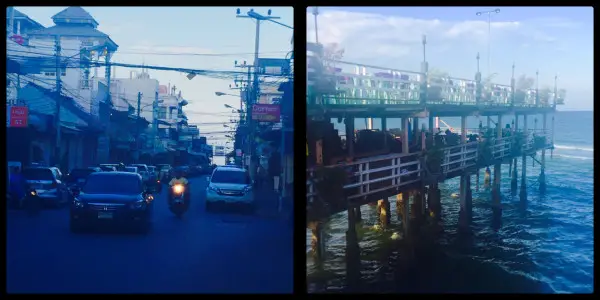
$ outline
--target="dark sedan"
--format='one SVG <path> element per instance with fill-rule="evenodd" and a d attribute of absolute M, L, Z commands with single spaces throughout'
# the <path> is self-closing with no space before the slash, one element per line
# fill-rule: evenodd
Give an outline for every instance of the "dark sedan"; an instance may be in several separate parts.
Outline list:
<path fill-rule="evenodd" d="M 138 231 L 145 232 L 150 228 L 154 197 L 145 190 L 141 176 L 137 173 L 121 172 L 97 172 L 89 175 L 81 190 L 75 192 L 75 197 L 71 205 L 70 214 L 70 227 L 72 232 L 78 232 L 95 227 L 104 227 L 114 225 L 129 228 Z"/>

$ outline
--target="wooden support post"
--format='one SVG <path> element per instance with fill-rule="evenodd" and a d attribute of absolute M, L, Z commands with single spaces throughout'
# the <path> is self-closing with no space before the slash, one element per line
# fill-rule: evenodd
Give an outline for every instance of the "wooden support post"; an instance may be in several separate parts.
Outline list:
<path fill-rule="evenodd" d="M 546 187 L 545 168 L 545 144 L 543 149 L 542 147 L 541 164 L 541 169 L 539 177 L 539 189 L 540 193 L 544 194 L 546 191 L 547 185 Z M 546 113 L 543 114 L 542 125 L 543 133 L 546 139 L 548 138 L 546 131 L 547 115 Z"/>
<path fill-rule="evenodd" d="M 476 172 L 476 192 L 480 191 L 479 190 L 480 174 L 480 169 L 478 168 Z"/>
<path fill-rule="evenodd" d="M 417 141 L 419 137 L 419 129 L 420 131 L 419 124 L 419 118 L 415 117 L 414 117 L 412 121 L 413 125 L 413 135 L 414 141 Z"/>
<path fill-rule="evenodd" d="M 526 167 L 527 163 L 526 162 L 527 160 L 525 151 L 523 151 L 522 156 L 522 173 L 521 178 L 520 197 L 521 201 L 526 201 L 527 197 L 526 176 Z M 528 139 L 527 119 L 527 115 L 523 115 L 524 119 L 523 130 L 523 139 L 524 143 L 527 143 Z"/>
<path fill-rule="evenodd" d="M 465 116 L 461 116 L 461 143 L 465 143 L 466 142 L 467 130 L 466 125 L 466 121 L 467 117 Z"/>
<path fill-rule="evenodd" d="M 346 143 L 348 151 L 347 155 L 350 157 L 354 157 L 354 118 L 345 117 L 345 122 L 346 142 Z"/>
<path fill-rule="evenodd" d="M 361 207 L 360 205 L 354 208 L 356 220 L 357 224 L 358 223 L 362 222 L 362 216 Z"/>
<path fill-rule="evenodd" d="M 403 213 L 404 215 L 403 208 L 404 208 L 403 203 L 403 195 L 404 194 L 400 193 L 396 195 L 396 208 L 398 220 L 399 222 L 403 222 Z"/>
<path fill-rule="evenodd" d="M 500 191 L 501 179 L 501 164 L 497 162 L 494 166 L 494 180 L 492 188 L 492 205 L 500 205 L 501 199 Z M 497 140 L 501 139 L 502 137 L 502 116 L 498 114 L 498 119 L 496 136 Z"/>
<path fill-rule="evenodd" d="M 412 214 L 415 220 L 421 221 L 424 214 L 423 205 L 423 195 L 421 190 L 418 190 L 413 193 Z"/>
<path fill-rule="evenodd" d="M 379 222 L 381 226 L 382 229 L 386 229 L 388 226 L 390 222 L 390 203 L 388 199 L 382 199 L 377 201 L 377 209 L 379 218 Z"/>
<path fill-rule="evenodd" d="M 441 217 L 441 201 L 440 203 L 441 197 L 441 193 L 437 184 L 432 184 L 429 186 L 428 195 L 428 201 L 429 213 L 430 217 L 435 218 L 433 219 L 439 220 Z"/>
<path fill-rule="evenodd" d="M 469 226 L 472 214 L 472 195 L 470 181 L 470 175 L 461 175 L 460 180 L 460 206 L 459 219 L 459 223 L 464 226 Z"/>
<path fill-rule="evenodd" d="M 311 231 L 312 235 L 311 242 L 312 249 L 312 253 L 316 259 L 321 260 L 325 257 L 325 245 L 322 222 L 317 221 L 313 221 L 308 223 L 308 227 Z"/>
<path fill-rule="evenodd" d="M 517 159 L 515 156 L 515 158 L 511 160 L 513 161 L 512 165 L 511 180 L 511 192 L 514 196 L 516 193 L 518 180 L 517 163 Z M 516 135 L 520 134 L 519 131 L 519 116 L 517 113 L 515 116 L 514 135 Z"/>
<path fill-rule="evenodd" d="M 387 132 L 387 118 L 383 117 L 381 119 L 381 129 L 383 134 L 384 142 L 384 147 L 388 148 L 386 147 L 388 146 L 387 143 L 388 139 Z"/>
<path fill-rule="evenodd" d="M 359 253 L 358 238 L 356 230 L 356 220 L 354 210 L 351 206 L 348 210 L 348 228 L 346 232 L 346 254 L 351 257 L 356 257 Z"/>
<path fill-rule="evenodd" d="M 409 118 L 407 117 L 403 117 L 402 120 L 402 140 L 401 138 L 402 146 L 402 153 L 404 154 L 408 154 L 409 152 L 408 135 L 409 137 L 408 126 Z"/>
<path fill-rule="evenodd" d="M 486 167 L 484 175 L 484 188 L 486 188 L 486 189 L 490 187 L 491 177 L 491 171 L 489 167 L 490 166 Z"/>

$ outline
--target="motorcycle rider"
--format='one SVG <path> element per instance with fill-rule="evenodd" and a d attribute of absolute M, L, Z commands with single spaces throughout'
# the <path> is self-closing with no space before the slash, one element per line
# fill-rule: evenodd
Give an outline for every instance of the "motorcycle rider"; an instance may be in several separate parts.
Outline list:
<path fill-rule="evenodd" d="M 175 170 L 174 175 L 174 176 L 169 183 L 170 190 L 168 200 L 169 198 L 169 204 L 170 204 L 173 198 L 172 187 L 177 184 L 179 184 L 183 185 L 184 189 L 185 189 L 183 193 L 184 199 L 186 205 L 189 205 L 190 192 L 189 187 L 189 182 L 183 175 L 181 170 Z"/>

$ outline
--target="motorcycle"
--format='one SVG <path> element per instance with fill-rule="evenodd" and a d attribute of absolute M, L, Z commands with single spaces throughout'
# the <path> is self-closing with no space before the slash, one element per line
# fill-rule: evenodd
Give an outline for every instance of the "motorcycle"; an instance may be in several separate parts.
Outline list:
<path fill-rule="evenodd" d="M 162 183 L 160 179 L 157 179 L 156 182 L 156 187 L 155 191 L 158 193 L 161 193 L 162 191 Z"/>
<path fill-rule="evenodd" d="M 186 187 L 181 184 L 176 184 L 171 187 L 170 194 L 171 192 L 170 199 L 169 207 L 170 211 L 174 213 L 178 218 L 181 218 L 183 214 L 187 211 L 188 207 L 185 198 L 185 193 Z"/>
<path fill-rule="evenodd" d="M 23 205 L 24 207 L 30 215 L 34 215 L 38 214 L 41 209 L 42 209 L 43 205 L 42 199 L 38 196 L 37 191 L 33 189 L 29 189 L 24 197 L 23 201 Z"/>

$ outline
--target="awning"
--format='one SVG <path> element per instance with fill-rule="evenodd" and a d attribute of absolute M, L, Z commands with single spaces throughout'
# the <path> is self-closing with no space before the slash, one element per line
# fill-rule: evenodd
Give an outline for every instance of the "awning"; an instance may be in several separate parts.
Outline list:
<path fill-rule="evenodd" d="M 205 158 L 207 157 L 205 153 L 190 151 L 187 152 L 191 155 L 198 156 L 200 156 Z"/>

